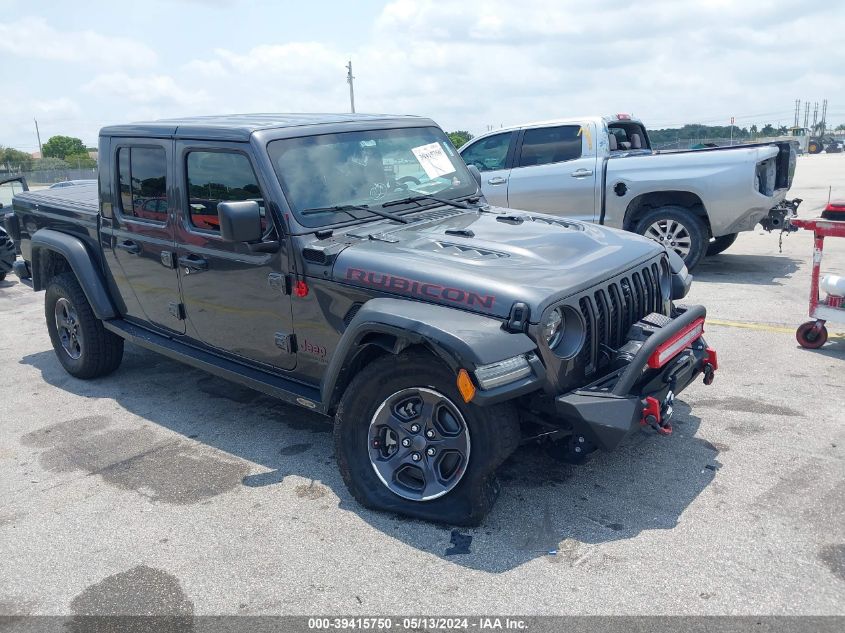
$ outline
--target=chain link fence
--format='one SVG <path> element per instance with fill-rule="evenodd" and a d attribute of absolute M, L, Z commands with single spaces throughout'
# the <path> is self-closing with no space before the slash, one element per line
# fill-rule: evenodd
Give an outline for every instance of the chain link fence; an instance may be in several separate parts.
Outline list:
<path fill-rule="evenodd" d="M 19 172 L 10 172 L 0 171 L 0 179 L 21 176 L 25 177 L 28 185 L 32 188 L 37 188 L 54 184 L 58 182 L 70 180 L 76 180 L 97 179 L 97 167 L 91 168 L 70 168 L 43 170 L 35 170 Z"/>

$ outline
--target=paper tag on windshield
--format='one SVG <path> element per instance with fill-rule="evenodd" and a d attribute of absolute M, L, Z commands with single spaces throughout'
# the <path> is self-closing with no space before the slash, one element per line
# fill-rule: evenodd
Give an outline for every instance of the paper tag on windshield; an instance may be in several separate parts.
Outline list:
<path fill-rule="evenodd" d="M 429 178 L 435 178 L 447 175 L 455 172 L 455 168 L 440 144 L 436 142 L 413 148 L 411 150 Z"/>

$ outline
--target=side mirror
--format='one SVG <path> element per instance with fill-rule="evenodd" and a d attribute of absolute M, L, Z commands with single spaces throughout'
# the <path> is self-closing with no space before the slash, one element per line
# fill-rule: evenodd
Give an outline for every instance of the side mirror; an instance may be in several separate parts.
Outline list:
<path fill-rule="evenodd" d="M 217 207 L 221 236 L 224 240 L 231 242 L 256 242 L 262 238 L 262 232 L 260 208 L 256 201 L 237 201 L 235 202 L 219 202 Z"/>
<path fill-rule="evenodd" d="M 478 168 L 474 165 L 468 165 L 468 169 L 471 174 L 475 179 L 477 183 L 480 189 L 482 185 L 482 177 L 480 172 Z"/>

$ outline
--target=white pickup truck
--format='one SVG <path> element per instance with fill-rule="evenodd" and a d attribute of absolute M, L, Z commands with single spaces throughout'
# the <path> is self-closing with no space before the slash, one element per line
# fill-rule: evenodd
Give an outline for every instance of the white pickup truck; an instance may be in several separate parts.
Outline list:
<path fill-rule="evenodd" d="M 483 193 L 491 204 L 564 216 L 625 229 L 650 237 L 675 250 L 692 269 L 705 254 L 714 255 L 731 246 L 740 231 L 751 231 L 759 222 L 767 229 L 783 228 L 786 215 L 795 208 L 784 201 L 791 185 L 796 163 L 796 144 L 787 141 L 667 152 L 653 151 L 644 124 L 621 113 L 610 117 L 590 117 L 540 122 L 496 130 L 471 140 L 459 150 L 466 163 L 481 170 Z"/>

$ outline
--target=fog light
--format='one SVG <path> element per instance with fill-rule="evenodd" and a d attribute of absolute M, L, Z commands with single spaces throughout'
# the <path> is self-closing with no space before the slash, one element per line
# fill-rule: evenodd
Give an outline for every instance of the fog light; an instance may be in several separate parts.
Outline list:
<path fill-rule="evenodd" d="M 477 380 L 482 389 L 489 390 L 521 379 L 531 375 L 532 370 L 528 361 L 524 355 L 520 355 L 497 362 L 477 367 L 474 373 Z"/>

